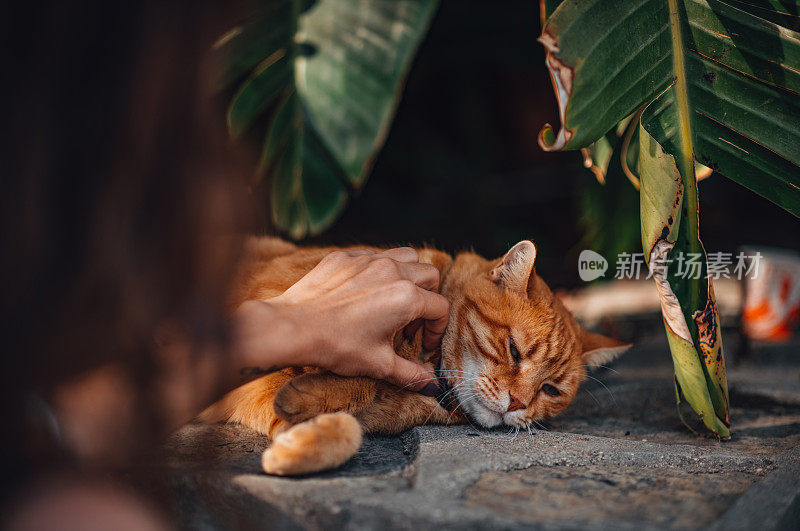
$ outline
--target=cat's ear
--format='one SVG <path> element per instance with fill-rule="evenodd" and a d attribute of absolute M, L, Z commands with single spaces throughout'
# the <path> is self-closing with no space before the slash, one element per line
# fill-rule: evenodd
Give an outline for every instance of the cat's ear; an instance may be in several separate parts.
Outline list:
<path fill-rule="evenodd" d="M 615 359 L 631 347 L 632 343 L 624 343 L 615 339 L 581 329 L 581 340 L 583 348 L 582 357 L 585 364 L 591 368 L 596 368 Z"/>
<path fill-rule="evenodd" d="M 530 240 L 523 240 L 512 247 L 501 259 L 499 264 L 489 271 L 489 276 L 491 280 L 512 290 L 522 293 L 526 293 L 529 278 L 533 270 L 536 254 L 536 247 Z"/>

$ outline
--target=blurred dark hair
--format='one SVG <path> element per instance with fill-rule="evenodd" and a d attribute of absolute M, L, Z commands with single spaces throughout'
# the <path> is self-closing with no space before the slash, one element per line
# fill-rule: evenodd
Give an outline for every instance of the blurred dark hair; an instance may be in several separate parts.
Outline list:
<path fill-rule="evenodd" d="M 153 370 L 153 333 L 164 322 L 178 326 L 194 345 L 225 344 L 223 297 L 233 261 L 215 239 L 240 230 L 248 220 L 243 190 L 222 129 L 223 121 L 206 92 L 210 76 L 202 57 L 226 21 L 219 4 L 204 0 L 180 1 L 149 0 L 124 3 L 82 1 L 21 3 L 5 15 L 14 27 L 4 81 L 12 93 L 6 100 L 3 186 L 0 210 L 2 317 L 0 323 L 3 345 L 0 388 L 4 440 L 2 464 L 5 473 L 24 470 L 37 459 L 29 434 L 14 427 L 22 423 L 23 402 L 34 396 L 45 397 L 55 385 L 90 368 L 112 362 L 122 364 L 144 389 Z M 143 391 L 141 408 L 155 412 Z"/>

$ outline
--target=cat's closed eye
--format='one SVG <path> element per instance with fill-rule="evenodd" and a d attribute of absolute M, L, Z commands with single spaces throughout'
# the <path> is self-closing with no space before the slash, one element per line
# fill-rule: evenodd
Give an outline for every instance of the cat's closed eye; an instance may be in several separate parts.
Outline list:
<path fill-rule="evenodd" d="M 546 394 L 552 397 L 555 397 L 560 395 L 561 394 L 559 390 L 555 387 L 549 384 L 544 384 L 541 389 Z"/>
<path fill-rule="evenodd" d="M 510 353 L 514 362 L 514 363 L 519 364 L 520 360 L 520 354 L 516 346 L 513 341 L 514 340 L 510 340 L 509 347 Z"/>

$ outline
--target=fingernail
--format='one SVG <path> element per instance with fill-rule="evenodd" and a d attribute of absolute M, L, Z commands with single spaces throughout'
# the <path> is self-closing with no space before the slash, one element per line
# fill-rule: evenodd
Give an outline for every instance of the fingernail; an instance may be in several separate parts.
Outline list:
<path fill-rule="evenodd" d="M 438 386 L 435 383 L 431 382 L 424 386 L 419 392 L 421 394 L 425 396 L 434 397 L 438 396 L 439 390 Z"/>

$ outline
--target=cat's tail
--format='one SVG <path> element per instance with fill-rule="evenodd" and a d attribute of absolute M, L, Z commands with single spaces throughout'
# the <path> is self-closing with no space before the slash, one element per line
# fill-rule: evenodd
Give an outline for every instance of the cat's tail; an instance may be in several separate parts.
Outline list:
<path fill-rule="evenodd" d="M 350 459 L 358 450 L 361 444 L 363 431 L 361 425 L 352 415 L 342 412 L 319 415 L 309 420 L 294 425 L 287 430 L 275 436 L 273 442 L 265 451 L 262 457 L 262 467 L 266 473 L 283 476 L 290 476 L 308 474 L 338 467 Z"/>

